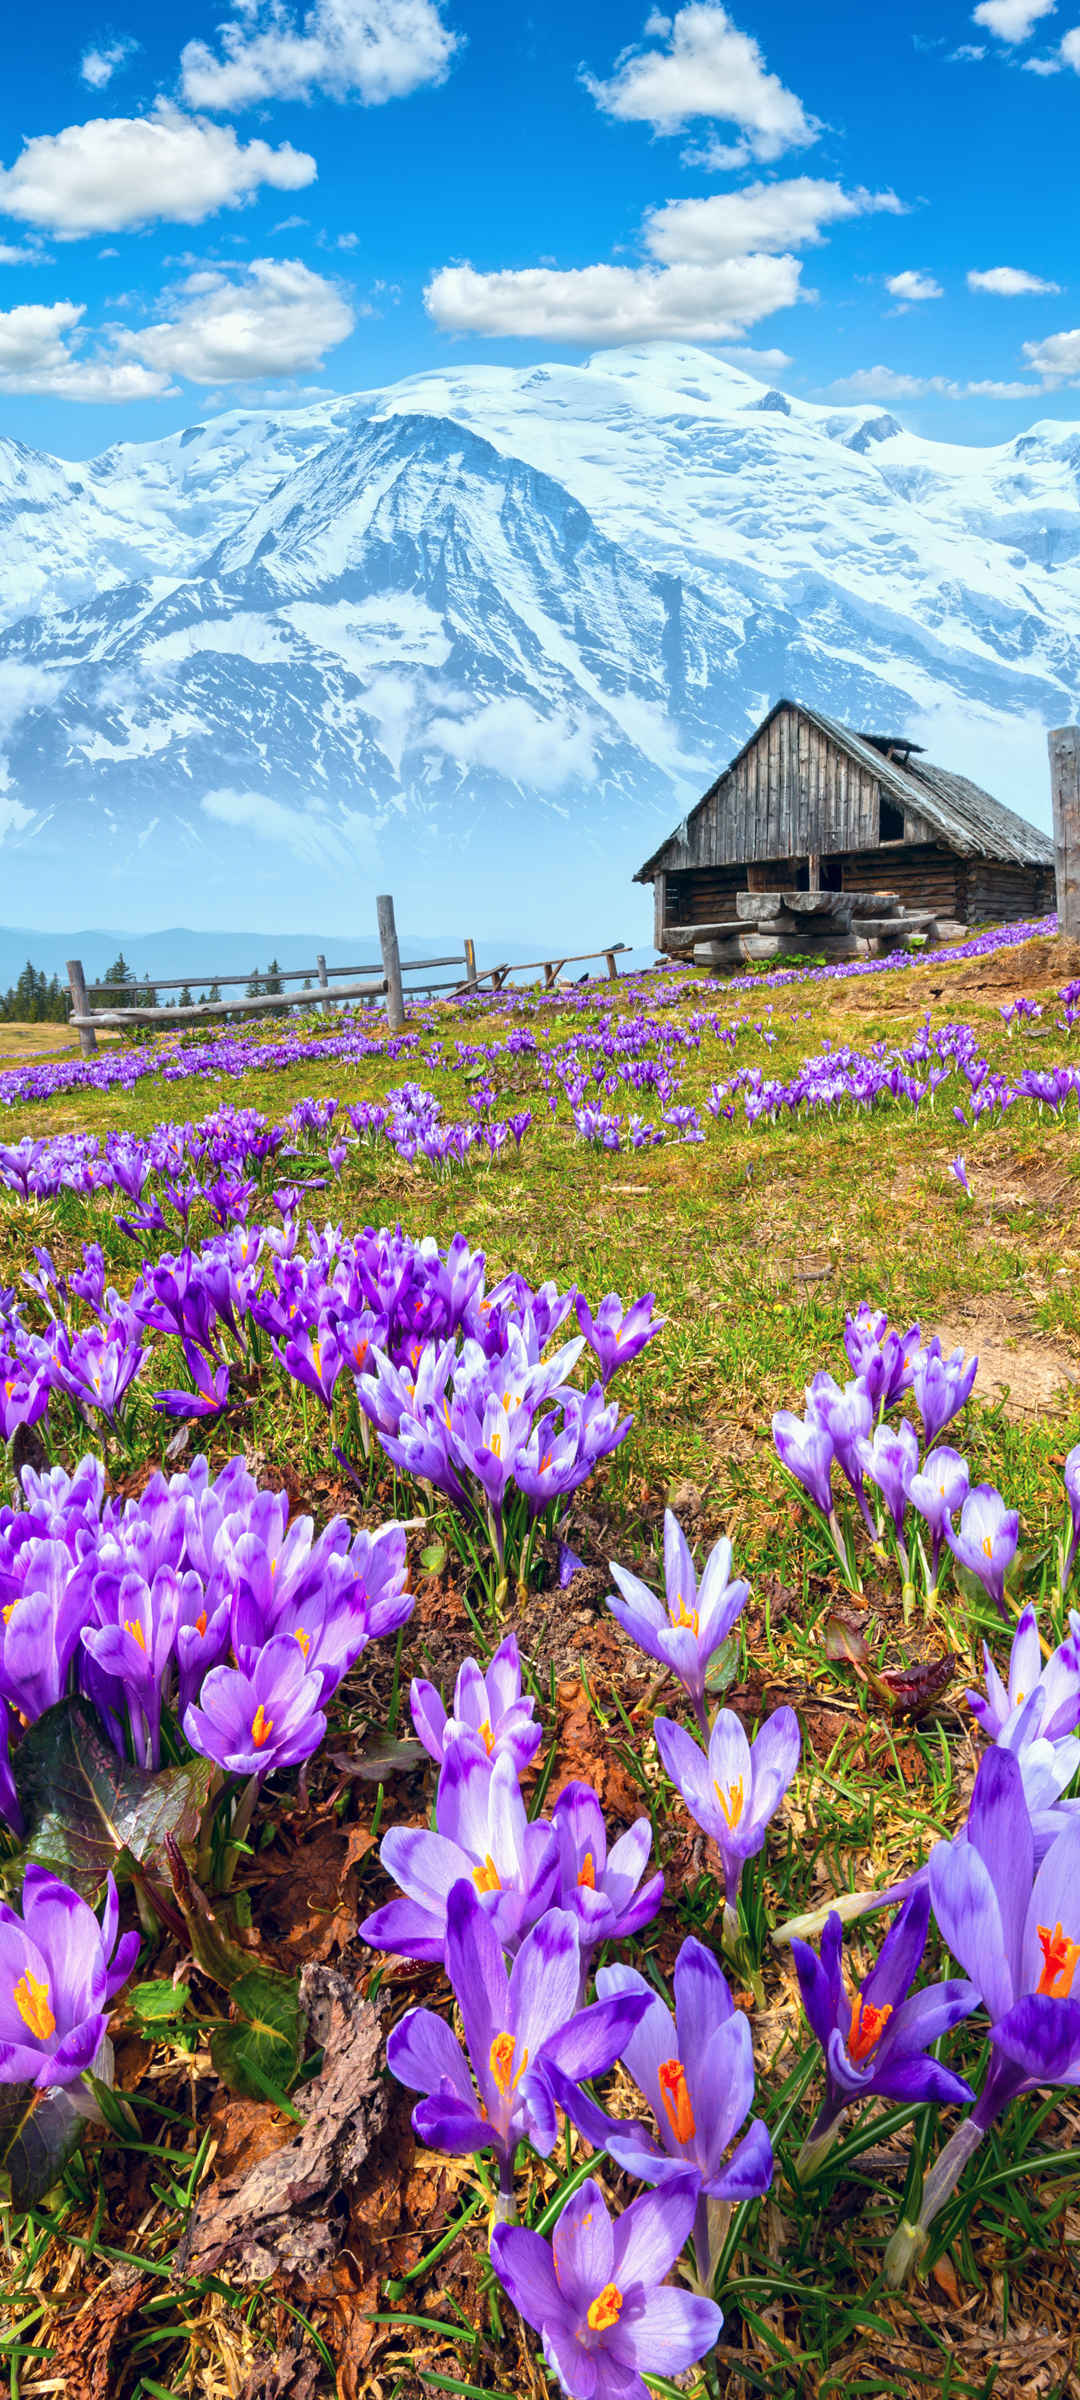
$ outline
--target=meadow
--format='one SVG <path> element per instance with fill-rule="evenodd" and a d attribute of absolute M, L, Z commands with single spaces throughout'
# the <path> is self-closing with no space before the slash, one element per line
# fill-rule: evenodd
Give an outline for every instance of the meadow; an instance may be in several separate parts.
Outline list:
<path fill-rule="evenodd" d="M 906 1881 L 966 1825 L 989 1768 L 1039 1856 L 1073 1841 L 1066 1806 L 1080 1717 L 1065 1462 L 1080 1440 L 1080 952 L 1042 928 L 868 969 L 789 972 L 724 984 L 689 971 L 427 1007 L 392 1040 L 370 1019 L 295 1017 L 250 1032 L 110 1049 L 91 1065 L 7 1047 L 0 1061 L 0 1686 L 12 1739 L 0 1838 L 0 2150 L 6 2181 L 0 2342 L 13 2400 L 417 2400 L 435 2393 L 1075 2394 L 1080 2035 L 1003 2094 L 906 2276 L 889 2237 L 919 2220 L 935 2159 L 966 2121 L 957 2076 L 974 2094 L 1001 2075 L 986 2039 L 999 2011 L 980 1987 L 954 2016 L 926 2014 L 925 2071 L 874 2081 L 874 2047 L 908 2003 L 874 1964 L 897 1908 L 907 1912 L 911 1978 L 973 1976 L 941 1872 Z M 44 1997 L 48 1948 L 19 1952 L 27 1861 L 102 1908 L 111 1872 L 120 1891 L 67 2080 L 38 2082 L 1 1983 L 23 1959 L 13 2006 L 47 2062 L 66 1971 Z M 684 1943 L 678 2035 L 687 2068 L 652 2089 L 663 2155 L 686 2168 L 709 2113 L 717 2143 L 743 2145 L 703 2193 L 701 2172 L 664 2181 L 655 2139 L 610 2135 L 603 2120 L 639 2119 L 642 2010 L 669 2002 Z M 839 1995 L 841 2033 L 822 2035 L 823 1987 L 791 1945 L 792 1919 L 819 1950 L 829 1903 L 900 1887 L 893 1907 L 851 1914 Z M 564 2322 L 524 2236 L 600 2225 Z M 1080 1874 L 1049 1931 L 1065 1942 L 1036 1986 L 1072 2039 L 1071 1963 L 1080 1956 Z M 942 1444 L 964 1463 L 950 1518 L 959 1557 L 907 1486 Z M 989 1732 L 964 1696 L 983 1691 L 983 1643 L 1008 1679 L 1010 1644 L 1021 1609 L 1035 1607 L 1032 1636 Z M 794 1411 L 817 1439 L 807 1480 L 824 1467 L 826 1508 L 783 1466 L 771 1422 Z M 620 2211 L 662 2292 L 626 2305 Z M 770 1721 L 796 1747 L 764 1805 L 765 1755 L 744 1742 Z M 696 1782 L 685 1749 L 696 1727 L 724 1719 Z M 964 1494 L 991 1486 L 1004 1510 L 968 1521 Z M 464 1852 L 461 1890 L 422 1836 Z M 445 2044 L 463 2026 L 481 2099 Z M 692 1970 L 698 1979 L 693 2055 L 680 2021 Z"/>

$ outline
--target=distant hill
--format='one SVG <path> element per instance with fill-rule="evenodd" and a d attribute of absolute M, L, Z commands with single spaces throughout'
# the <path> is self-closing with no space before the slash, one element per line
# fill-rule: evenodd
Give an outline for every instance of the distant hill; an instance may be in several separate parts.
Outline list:
<path fill-rule="evenodd" d="M 373 933 L 369 942 L 311 934 L 270 934 L 241 931 L 203 932 L 176 926 L 143 937 L 102 927 L 61 934 L 28 927 L 0 927 L 0 991 L 12 985 L 28 958 L 38 968 L 64 979 L 68 959 L 81 958 L 89 982 L 102 979 L 121 951 L 136 976 L 151 981 L 155 974 L 185 974 L 197 994 L 216 973 L 249 973 L 255 966 L 263 974 L 273 957 L 282 969 L 313 968 L 317 952 L 324 953 L 329 968 L 376 965 L 379 950 Z M 399 933 L 402 961 L 461 953 L 461 934 L 415 934 Z M 533 959 L 538 953 L 535 945 L 522 936 L 500 944 L 476 940 L 479 967 Z M 656 952 L 646 947 L 619 961 L 621 967 L 651 963 Z M 609 925 L 601 928 L 600 939 L 620 939 L 617 929 Z"/>

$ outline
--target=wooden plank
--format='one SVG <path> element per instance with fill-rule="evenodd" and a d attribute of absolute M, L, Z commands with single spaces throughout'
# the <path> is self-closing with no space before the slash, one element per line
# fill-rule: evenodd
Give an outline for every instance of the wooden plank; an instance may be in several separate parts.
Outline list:
<path fill-rule="evenodd" d="M 89 1003 L 82 962 L 78 960 L 67 961 L 67 973 L 72 1005 L 71 1019 L 78 1027 L 81 1054 L 85 1059 L 95 1055 L 97 1047 L 90 1016 Z"/>
<path fill-rule="evenodd" d="M 387 999 L 387 1024 L 391 1032 L 402 1031 L 405 1021 L 405 1011 L 400 958 L 393 900 L 391 895 L 379 895 L 376 899 L 377 920 Z"/>
<path fill-rule="evenodd" d="M 229 1017 L 258 1015 L 312 1004 L 309 995 L 274 995 L 238 998 L 228 1001 L 197 1003 L 191 1006 L 170 1005 L 121 1009 L 107 1009 L 72 1017 L 71 1021 L 80 1027 L 100 1025 L 119 1028 L 136 1025 L 212 1022 Z M 346 985 L 337 996 L 343 999 L 380 997 L 387 991 L 384 979 L 373 979 Z"/>
<path fill-rule="evenodd" d="M 1058 931 L 1072 938 L 1080 938 L 1080 726 L 1070 725 L 1049 731 L 1048 737 L 1053 813 Z"/>

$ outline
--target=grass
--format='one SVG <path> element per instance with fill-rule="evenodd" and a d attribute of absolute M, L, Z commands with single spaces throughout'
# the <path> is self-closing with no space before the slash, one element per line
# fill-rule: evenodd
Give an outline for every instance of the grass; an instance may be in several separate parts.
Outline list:
<path fill-rule="evenodd" d="M 721 2349 L 689 2388 L 699 2394 L 875 2393 L 1079 2392 L 1070 2301 L 1080 2194 L 1080 2114 L 1063 2095 L 1019 2104 L 987 2140 L 937 2230 L 935 2273 L 900 2300 L 880 2287 L 881 2249 L 937 2135 L 926 2114 L 875 2105 L 853 2121 L 810 2196 L 792 2172 L 818 2093 L 788 1956 L 768 1944 L 767 1927 L 843 1888 L 891 1879 L 960 1819 L 978 1751 L 961 1695 L 985 1627 L 969 1603 L 950 1609 L 962 1651 L 956 1682 L 923 1724 L 883 1718 L 823 1639 L 838 1580 L 774 1459 L 768 1421 L 821 1365 L 841 1374 L 843 1311 L 869 1296 L 901 1323 L 963 1324 L 969 1350 L 990 1334 L 1023 1376 L 1046 1353 L 1080 1366 L 1080 1151 L 1074 1122 L 1023 1109 L 962 1139 L 975 1197 L 966 1201 L 948 1168 L 958 1142 L 950 1102 L 754 1127 L 708 1124 L 706 1143 L 611 1156 L 581 1146 L 564 1110 L 552 1121 L 529 1055 L 493 1065 L 499 1113 L 532 1105 L 536 1121 L 520 1157 L 446 1176 L 356 1151 L 320 1212 L 347 1227 L 396 1221 L 444 1240 L 459 1230 L 487 1252 L 491 1279 L 510 1269 L 601 1293 L 655 1290 L 668 1327 L 625 1381 L 635 1429 L 583 1496 L 570 1536 L 592 1566 L 612 1557 L 651 1574 L 663 1505 L 676 1505 L 699 1553 L 724 1530 L 754 1587 L 727 1699 L 748 1721 L 790 1699 L 804 1724 L 804 1764 L 747 1893 L 747 1917 L 760 1945 L 765 2006 L 753 2010 L 759 2097 L 780 2161 L 770 2198 L 735 2211 L 727 2240 Z M 543 2394 L 536 2344 L 498 2295 L 485 2256 L 485 2162 L 443 2162 L 414 2147 L 400 2095 L 366 2187 L 349 2195 L 347 2238 L 330 2268 L 249 2288 L 228 2267 L 185 2280 L 173 2263 L 185 2223 L 226 2160 L 290 2131 L 270 2103 L 231 2101 L 214 2083 L 200 2025 L 214 2008 L 197 1979 L 190 2009 L 161 2028 L 119 2017 L 119 2075 L 140 2129 L 94 2139 L 31 2221 L 7 2221 L 0 2348 L 12 2395 L 269 2395 L 277 2354 L 295 2355 L 298 2391 L 410 2400 L 425 2392 Z M 646 1739 L 651 1709 L 671 1705 L 593 1598 L 582 1606 L 544 1586 L 513 1611 L 551 1741 L 549 1796 L 570 1773 L 592 1777 L 615 1824 L 647 1810 L 667 1877 L 667 1903 L 633 1955 L 663 1986 L 684 1932 L 714 1932 L 720 1893 Z M 731 997 L 720 1013 L 752 1020 L 731 1049 L 709 1033 L 678 1057 L 679 1100 L 699 1103 L 735 1061 L 785 1076 L 823 1045 L 909 1041 L 924 1020 L 973 1022 L 994 1065 L 1055 1064 L 1071 1055 L 1052 1018 L 1008 1037 L 997 1007 L 1011 988 L 1053 997 L 1054 946 L 1040 942 L 1004 961 Z M 344 1881 L 353 1922 L 388 1891 L 366 1831 L 427 1812 L 427 1776 L 372 1787 L 324 1766 L 260 1822 L 237 1896 L 272 1964 L 302 1958 L 316 1862 L 360 1852 Z M 461 1117 L 467 1090 L 459 1073 L 378 1058 L 348 1068 L 329 1060 L 198 1086 L 145 1081 L 128 1094 L 82 1092 L 8 1113 L 0 1135 L 131 1128 L 234 1100 L 280 1119 L 302 1094 L 371 1099 L 413 1074 Z M 1080 1433 L 1075 1387 L 1033 1413 L 976 1391 L 960 1430 L 973 1473 L 997 1483 L 1022 1510 L 1025 1588 L 1038 1590 L 1059 1517 L 1061 1459 Z M 352 1502 L 329 1460 L 318 1413 L 276 1374 L 264 1377 L 243 1426 L 244 1448 L 320 1518 Z M 115 1226 L 111 1200 L 0 1205 L 0 1284 L 15 1283 L 34 1242 L 67 1265 L 97 1238 L 122 1290 L 142 1255 Z M 415 1537 L 418 1602 L 399 1668 L 446 1678 L 480 1633 L 497 1640 L 450 1555 L 437 1573 L 419 1567 L 440 1524 Z M 441 1997 L 437 1973 L 378 1962 L 345 1932 L 333 1955 L 390 2010 Z M 944 1628 L 902 1627 L 894 1587 L 866 1577 L 874 1664 L 935 1656 Z M 344 1690 L 336 1750 L 387 1723 L 396 1667 L 371 1651 Z M 525 2214 L 544 2225 L 588 2166 L 578 2138 L 522 2175 Z M 125 1471 L 161 1455 L 175 1430 L 141 1399 Z M 509 1019 L 439 1015 L 440 1040 L 502 1038 Z M 374 1475 L 369 1520 L 417 1505 L 385 1470 Z M 566 1014 L 527 1001 L 521 1015 L 545 1045 L 566 1037 Z M 169 1945 L 143 1971 L 164 1978 L 181 1964 Z M 628 2200 L 634 2187 L 604 2169 L 608 2192 Z M 215 1461 L 237 1445 L 220 1432 L 207 1445 Z M 96 2341 L 99 2383 L 80 2381 Z M 877 1936 L 852 1943 L 863 1970 Z"/>

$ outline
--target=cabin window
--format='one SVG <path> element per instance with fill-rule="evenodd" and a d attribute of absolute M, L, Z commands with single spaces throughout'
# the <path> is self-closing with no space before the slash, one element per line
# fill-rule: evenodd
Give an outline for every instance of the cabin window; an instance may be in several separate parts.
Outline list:
<path fill-rule="evenodd" d="M 881 792 L 879 796 L 879 840 L 883 843 L 904 840 L 904 823 L 903 810 Z"/>

